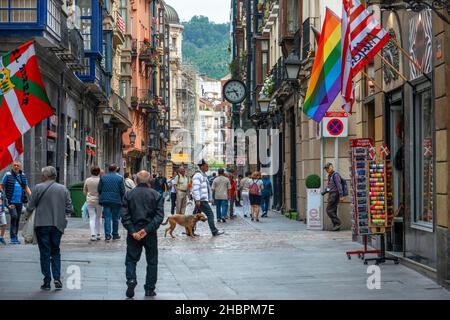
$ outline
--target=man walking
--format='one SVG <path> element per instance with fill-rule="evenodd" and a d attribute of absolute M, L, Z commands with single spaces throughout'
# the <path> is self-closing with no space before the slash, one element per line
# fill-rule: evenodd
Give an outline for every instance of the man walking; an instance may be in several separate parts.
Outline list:
<path fill-rule="evenodd" d="M 42 177 L 43 183 L 38 184 L 34 189 L 28 205 L 27 210 L 30 214 L 35 209 L 35 227 L 40 256 L 41 271 L 44 277 L 44 282 L 40 289 L 47 291 L 51 289 L 51 280 L 53 274 L 55 289 L 62 290 L 61 273 L 61 263 L 60 244 L 62 236 L 67 225 L 66 214 L 71 214 L 73 210 L 72 204 L 69 192 L 65 186 L 55 182 L 56 176 L 56 169 L 50 166 L 42 168 Z"/>
<path fill-rule="evenodd" d="M 218 169 L 218 177 L 214 179 L 213 183 L 211 188 L 214 193 L 214 198 L 217 208 L 217 222 L 226 222 L 225 217 L 227 216 L 228 208 L 229 191 L 231 188 L 231 184 L 229 178 L 226 177 L 224 173 L 224 169 Z"/>
<path fill-rule="evenodd" d="M 23 207 L 23 204 L 27 202 L 27 195 L 31 197 L 31 191 L 28 185 L 27 179 L 25 175 L 22 171 L 22 164 L 19 160 L 13 161 L 12 169 L 5 174 L 1 182 L 0 187 L 3 191 L 9 204 L 9 213 L 11 218 L 10 225 L 10 238 L 11 244 L 21 244 L 17 236 L 19 228 L 20 219 Z"/>
<path fill-rule="evenodd" d="M 187 204 L 187 200 L 188 184 L 189 181 L 185 174 L 185 168 L 181 166 L 178 170 L 178 173 L 174 179 L 174 184 L 176 191 L 176 205 L 177 213 L 180 214 L 185 214 Z"/>
<path fill-rule="evenodd" d="M 152 188 L 159 192 L 161 196 L 164 196 L 164 192 L 167 190 L 167 182 L 166 178 L 162 175 L 162 172 L 159 172 L 157 177 L 153 180 L 152 184 Z"/>
<path fill-rule="evenodd" d="M 192 193 L 195 203 L 195 212 L 204 212 L 208 219 L 208 223 L 213 236 L 217 236 L 222 234 L 225 232 L 219 230 L 215 227 L 214 220 L 214 215 L 210 206 L 209 203 L 212 199 L 211 191 L 208 179 L 206 173 L 208 170 L 208 164 L 203 158 L 198 165 L 200 170 L 195 173 L 193 177 L 192 186 Z"/>
<path fill-rule="evenodd" d="M 125 192 L 124 182 L 123 177 L 116 173 L 117 165 L 111 164 L 108 168 L 108 173 L 101 177 L 98 187 L 100 198 L 99 204 L 103 206 L 104 221 L 105 237 L 105 241 L 111 241 L 111 233 L 113 240 L 120 240 L 119 230 L 120 210 Z"/>
<path fill-rule="evenodd" d="M 261 191 L 262 200 L 261 203 L 262 214 L 261 218 L 267 217 L 268 212 L 270 203 L 270 200 L 273 194 L 272 185 L 268 175 L 267 174 L 263 174 L 262 179 L 263 184 L 263 188 Z"/>
<path fill-rule="evenodd" d="M 343 201 L 343 194 L 341 178 L 340 174 L 334 170 L 332 163 L 327 163 L 323 169 L 328 173 L 328 183 L 326 191 L 322 192 L 322 195 L 329 194 L 328 199 L 328 204 L 326 210 L 327 214 L 330 218 L 333 224 L 332 231 L 339 231 L 341 227 L 341 222 L 337 214 L 338 204 Z"/>
<path fill-rule="evenodd" d="M 146 171 L 142 171 L 137 174 L 137 187 L 130 191 L 125 195 L 121 213 L 123 226 L 128 230 L 127 240 L 126 269 L 127 287 L 126 296 L 130 298 L 134 297 L 134 290 L 137 284 L 136 266 L 141 256 L 144 247 L 147 264 L 145 290 L 145 296 L 156 296 L 155 287 L 157 280 L 158 251 L 157 244 L 157 231 L 164 218 L 164 199 L 158 192 L 149 187 L 150 173 Z"/>

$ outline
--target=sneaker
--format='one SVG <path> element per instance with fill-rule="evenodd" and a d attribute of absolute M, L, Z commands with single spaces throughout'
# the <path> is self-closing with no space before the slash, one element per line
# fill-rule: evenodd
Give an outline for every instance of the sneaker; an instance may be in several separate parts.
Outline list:
<path fill-rule="evenodd" d="M 341 227 L 341 225 L 337 225 L 333 227 L 332 230 L 333 231 L 339 231 Z"/>
<path fill-rule="evenodd" d="M 248 217 L 245 213 L 244 216 L 246 219 Z"/>
<path fill-rule="evenodd" d="M 121 236 L 119 235 L 114 235 L 112 239 L 115 240 L 120 240 L 121 238 Z"/>
<path fill-rule="evenodd" d="M 226 219 L 222 219 L 222 222 L 226 223 Z"/>
<path fill-rule="evenodd" d="M 101 238 L 100 234 L 97 234 L 96 238 L 97 242 L 99 240 L 101 240 Z"/>
<path fill-rule="evenodd" d="M 56 290 L 62 290 L 63 285 L 62 284 L 62 283 L 59 279 L 54 281 L 55 289 Z"/>
<path fill-rule="evenodd" d="M 252 216 L 251 221 L 254 221 L 254 218 Z"/>
<path fill-rule="evenodd" d="M 105 241 L 110 241 L 111 239 L 111 235 L 106 235 L 105 237 Z"/>
<path fill-rule="evenodd" d="M 145 292 L 145 296 L 148 297 L 153 297 L 157 295 L 155 291 L 151 289 L 146 289 Z"/>
<path fill-rule="evenodd" d="M 10 242 L 12 244 L 21 244 L 19 240 L 17 239 L 19 238 L 14 237 L 16 238 L 12 238 Z"/>
<path fill-rule="evenodd" d="M 265 213 L 261 215 L 262 218 L 266 218 L 267 217 L 267 213 Z"/>
<path fill-rule="evenodd" d="M 217 231 L 217 232 L 213 234 L 213 236 L 217 236 L 225 234 L 224 233 L 224 231 Z"/>
<path fill-rule="evenodd" d="M 96 239 L 98 238 L 94 235 L 91 235 L 91 239 L 89 240 L 94 241 L 98 240 Z"/>
<path fill-rule="evenodd" d="M 136 280 L 130 280 L 132 281 L 127 281 L 127 289 L 126 294 L 127 298 L 133 298 L 135 294 L 134 290 L 137 284 Z"/>
<path fill-rule="evenodd" d="M 51 289 L 51 287 L 50 282 L 44 282 L 42 286 L 41 284 L 41 290 L 48 291 L 52 290 Z"/>
<path fill-rule="evenodd" d="M 0 238 L 0 244 L 6 245 L 6 242 L 4 238 Z"/>
<path fill-rule="evenodd" d="M 259 219 L 257 217 L 256 222 L 259 222 Z"/>

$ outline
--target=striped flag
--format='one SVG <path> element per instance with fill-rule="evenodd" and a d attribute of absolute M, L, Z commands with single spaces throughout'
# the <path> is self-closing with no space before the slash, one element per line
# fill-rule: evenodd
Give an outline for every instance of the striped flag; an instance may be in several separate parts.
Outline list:
<path fill-rule="evenodd" d="M 384 46 L 389 41 L 391 37 L 381 26 L 371 13 L 369 13 L 359 0 L 343 0 L 342 27 L 342 64 L 343 68 L 342 75 L 342 90 L 343 106 L 344 110 L 351 113 L 354 96 L 353 78 Z"/>
<path fill-rule="evenodd" d="M 118 12 L 117 17 L 117 26 L 120 31 L 124 34 L 125 34 L 126 30 L 125 24 L 121 15 Z"/>
<path fill-rule="evenodd" d="M 341 24 L 340 20 L 331 10 L 327 8 L 323 26 L 319 41 L 316 55 L 307 92 L 304 101 L 303 112 L 309 117 L 320 123 L 323 117 L 334 101 L 341 90 Z"/>
<path fill-rule="evenodd" d="M 45 90 L 45 87 L 39 69 L 33 43 L 31 41 L 0 57 L 0 147 L 8 148 L 32 127 L 54 114 Z"/>
<path fill-rule="evenodd" d="M 19 157 L 23 152 L 23 147 L 22 140 L 20 137 L 17 141 L 11 144 L 7 147 L 1 147 L 0 145 L 0 170 L 4 169 L 5 168 L 11 163 L 15 160 L 19 158 Z"/>

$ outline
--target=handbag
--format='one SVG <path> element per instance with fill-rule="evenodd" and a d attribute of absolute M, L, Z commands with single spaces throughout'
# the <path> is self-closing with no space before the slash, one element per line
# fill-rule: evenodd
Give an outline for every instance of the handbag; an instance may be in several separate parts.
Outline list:
<path fill-rule="evenodd" d="M 31 213 L 31 214 L 26 217 L 26 222 L 22 231 L 22 235 L 24 239 L 24 243 L 27 244 L 37 244 L 37 239 L 34 226 L 35 222 L 35 215 L 36 209 L 40 201 L 45 194 L 48 190 L 54 183 L 55 182 L 51 182 L 43 192 L 38 199 L 36 203 L 35 208 Z"/>

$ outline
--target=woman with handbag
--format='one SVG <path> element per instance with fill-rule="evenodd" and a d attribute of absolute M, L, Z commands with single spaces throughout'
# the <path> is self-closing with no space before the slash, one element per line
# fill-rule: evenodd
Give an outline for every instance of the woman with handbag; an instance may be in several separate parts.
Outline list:
<path fill-rule="evenodd" d="M 261 173 L 257 171 L 253 173 L 251 182 L 250 183 L 249 193 L 250 195 L 250 202 L 252 209 L 252 216 L 251 220 L 254 221 L 255 218 L 257 223 L 258 221 L 259 223 L 259 217 L 261 201 L 261 192 L 264 188 L 263 181 L 262 183 L 261 177 Z"/>

